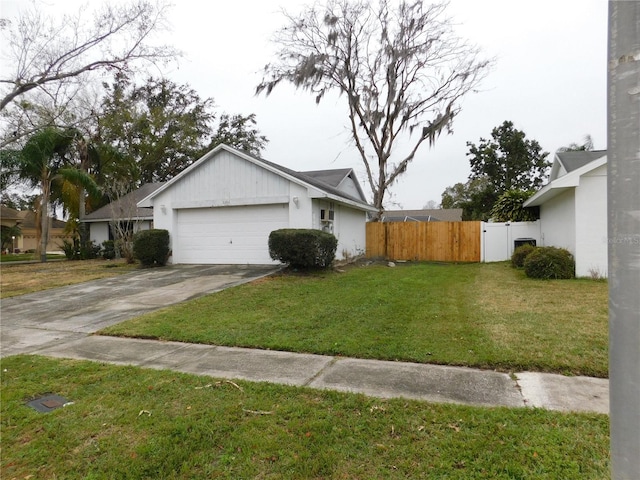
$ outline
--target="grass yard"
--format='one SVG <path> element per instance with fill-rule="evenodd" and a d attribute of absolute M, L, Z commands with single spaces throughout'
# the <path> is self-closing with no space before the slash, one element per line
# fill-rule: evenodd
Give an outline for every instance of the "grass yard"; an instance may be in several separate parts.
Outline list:
<path fill-rule="evenodd" d="M 0 263 L 7 263 L 23 261 L 30 261 L 39 260 L 39 257 L 34 254 L 11 254 L 6 254 L 0 255 Z M 64 254 L 47 254 L 47 260 L 60 260 L 66 258 Z"/>
<path fill-rule="evenodd" d="M 349 267 L 344 273 L 330 272 L 308 275 L 279 275 L 224 291 L 140 317 L 104 330 L 102 334 L 357 357 L 468 366 L 506 371 L 540 371 L 601 377 L 608 377 L 608 287 L 606 282 L 583 279 L 547 281 L 529 279 L 506 263 L 489 264 L 402 264 L 395 268 L 379 265 Z"/>
<path fill-rule="evenodd" d="M 80 283 L 87 281 L 110 277 L 129 272 L 138 267 L 138 265 L 129 265 L 123 260 L 114 260 L 110 261 L 100 260 L 64 261 L 28 264 L 16 264 L 4 263 L 1 268 L 0 281 L 1 285 L 0 298 L 5 298 L 62 286 Z"/>
<path fill-rule="evenodd" d="M 257 478 L 284 479 L 320 478 L 327 479 L 411 478 L 450 479 L 601 479 L 609 477 L 609 423 L 607 415 L 567 414 L 531 409 L 481 408 L 400 400 L 380 400 L 358 395 L 258 383 L 219 381 L 206 377 L 79 361 L 50 359 L 34 356 L 17 356 L 3 359 L 1 401 L 2 452 L 0 478 L 130 479 Z M 45 393 L 57 393 L 74 404 L 43 414 L 25 406 L 25 402 Z"/>

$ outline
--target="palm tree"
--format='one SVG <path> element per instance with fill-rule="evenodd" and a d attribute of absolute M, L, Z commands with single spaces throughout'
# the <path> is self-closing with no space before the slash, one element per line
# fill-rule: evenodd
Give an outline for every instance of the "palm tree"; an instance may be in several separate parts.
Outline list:
<path fill-rule="evenodd" d="M 581 151 L 592 151 L 594 147 L 593 139 L 592 139 L 591 135 L 587 134 L 584 138 L 582 144 L 575 143 L 575 142 L 565 147 L 558 148 L 558 152 Z"/>
<path fill-rule="evenodd" d="M 48 242 L 49 232 L 48 210 L 52 201 L 62 202 L 62 188 L 65 183 L 81 186 L 89 192 L 94 194 L 98 194 L 98 187 L 90 176 L 73 162 L 74 144 L 78 136 L 78 132 L 72 129 L 62 130 L 50 127 L 40 131 L 29 138 L 22 150 L 19 168 L 19 175 L 33 187 L 41 190 L 41 196 L 37 213 L 41 223 L 38 253 L 42 262 L 46 262 L 46 247 Z"/>

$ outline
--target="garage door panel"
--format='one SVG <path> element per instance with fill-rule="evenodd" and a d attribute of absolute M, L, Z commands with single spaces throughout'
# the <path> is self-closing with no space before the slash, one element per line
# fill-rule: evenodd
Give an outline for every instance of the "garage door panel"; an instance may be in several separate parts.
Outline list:
<path fill-rule="evenodd" d="M 269 205 L 234 207 L 191 209 L 178 210 L 177 252 L 174 252 L 174 260 L 179 263 L 217 263 L 221 264 L 274 263 L 268 253 L 268 237 L 271 231 L 281 228 L 286 228 L 288 224 L 288 204 Z"/>

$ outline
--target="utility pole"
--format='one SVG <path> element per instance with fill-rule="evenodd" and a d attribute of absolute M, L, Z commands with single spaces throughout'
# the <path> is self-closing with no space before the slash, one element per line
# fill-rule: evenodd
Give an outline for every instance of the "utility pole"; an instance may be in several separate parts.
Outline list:
<path fill-rule="evenodd" d="M 611 429 L 611 479 L 616 480 L 636 480 L 640 478 L 640 1 L 609 0 L 608 93 L 608 145 L 607 149 L 608 203 L 609 335 L 610 423 Z"/>

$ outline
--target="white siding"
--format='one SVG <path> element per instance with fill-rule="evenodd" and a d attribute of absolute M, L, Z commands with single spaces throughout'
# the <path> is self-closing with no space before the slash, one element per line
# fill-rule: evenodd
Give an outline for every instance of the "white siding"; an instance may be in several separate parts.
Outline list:
<path fill-rule="evenodd" d="M 261 167 L 257 166 L 226 151 L 222 151 L 182 178 L 168 190 L 170 198 L 165 200 L 174 208 L 194 208 L 216 206 L 229 206 L 272 203 L 274 199 L 281 201 L 289 195 L 289 181 Z"/>
<path fill-rule="evenodd" d="M 576 277 L 589 276 L 596 273 L 600 276 L 607 276 L 608 253 L 607 244 L 607 200 L 606 195 L 607 189 L 606 164 L 580 178 L 580 184 L 575 190 L 575 202 L 576 208 L 575 233 Z"/>
<path fill-rule="evenodd" d="M 337 186 L 339 190 L 353 197 L 361 200 L 366 201 L 366 199 L 362 198 L 357 186 L 352 177 L 348 176 Z"/>
<path fill-rule="evenodd" d="M 574 189 L 568 189 L 567 191 L 553 198 L 540 206 L 541 228 L 541 243 L 545 246 L 554 246 L 564 248 L 568 250 L 575 255 L 575 198 Z"/>

